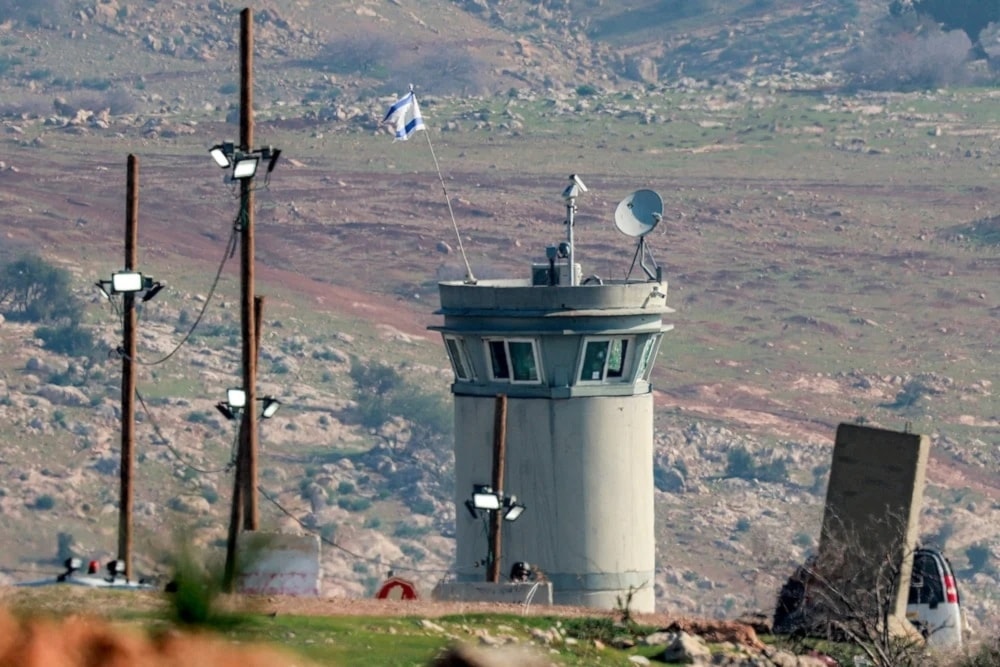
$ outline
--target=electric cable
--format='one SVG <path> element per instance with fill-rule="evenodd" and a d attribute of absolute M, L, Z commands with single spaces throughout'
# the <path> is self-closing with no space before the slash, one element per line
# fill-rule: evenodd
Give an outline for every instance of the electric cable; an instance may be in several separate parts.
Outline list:
<path fill-rule="evenodd" d="M 187 461 L 182 453 L 173 446 L 163 433 L 155 418 L 152 414 L 140 392 L 136 390 L 136 395 L 156 434 L 162 442 L 181 464 L 190 469 L 203 474 L 217 474 L 231 471 L 235 466 L 236 461 L 235 452 L 239 437 L 238 430 L 232 447 L 231 447 L 230 460 L 225 466 L 217 469 L 205 469 L 194 465 Z"/>
<path fill-rule="evenodd" d="M 257 488 L 259 493 L 285 515 L 294 521 L 304 530 L 310 534 L 317 536 L 324 543 L 345 553 L 356 560 L 367 562 L 382 567 L 386 564 L 379 559 L 368 557 L 358 554 L 327 538 L 307 526 L 282 505 L 272 496 L 265 491 L 259 484 Z M 394 571 L 404 571 L 427 574 L 450 574 L 465 570 L 471 571 L 473 568 L 427 569 L 395 565 L 390 563 L 388 568 Z"/>

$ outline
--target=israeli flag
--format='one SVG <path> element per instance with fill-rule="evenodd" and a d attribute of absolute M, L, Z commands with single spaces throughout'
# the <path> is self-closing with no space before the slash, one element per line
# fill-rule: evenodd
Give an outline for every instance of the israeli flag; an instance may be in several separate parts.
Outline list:
<path fill-rule="evenodd" d="M 401 98 L 391 106 L 383 120 L 383 124 L 390 123 L 395 124 L 395 140 L 406 140 L 415 132 L 425 128 L 416 97 L 412 90 L 407 95 Z"/>

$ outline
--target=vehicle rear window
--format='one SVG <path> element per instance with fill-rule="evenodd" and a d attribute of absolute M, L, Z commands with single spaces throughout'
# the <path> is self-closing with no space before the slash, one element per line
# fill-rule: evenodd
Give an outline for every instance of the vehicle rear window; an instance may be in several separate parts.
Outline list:
<path fill-rule="evenodd" d="M 935 557 L 930 554 L 918 552 L 914 558 L 908 604 L 936 604 L 945 602 L 942 573 Z"/>

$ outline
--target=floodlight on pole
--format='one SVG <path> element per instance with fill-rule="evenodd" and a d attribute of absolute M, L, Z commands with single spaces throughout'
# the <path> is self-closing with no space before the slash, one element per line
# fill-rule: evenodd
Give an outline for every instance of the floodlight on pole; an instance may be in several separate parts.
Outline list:
<path fill-rule="evenodd" d="M 506 521 L 516 521 L 527 507 L 523 504 L 516 501 L 516 496 L 512 496 L 504 499 L 504 510 L 503 519 Z"/>
<path fill-rule="evenodd" d="M 231 408 L 240 409 L 246 407 L 246 392 L 240 388 L 231 388 L 227 390 L 227 403 Z"/>
<path fill-rule="evenodd" d="M 274 170 L 282 151 L 271 146 L 266 146 L 256 150 L 238 150 L 233 143 L 228 141 L 214 145 L 209 149 L 209 153 L 216 165 L 224 169 L 232 169 L 231 178 L 238 181 L 247 181 L 254 178 L 262 161 L 266 163 L 266 174 L 270 174 Z"/>
<path fill-rule="evenodd" d="M 498 511 L 501 507 L 501 497 L 489 485 L 475 485 L 473 493 L 472 502 L 475 509 L 491 511 Z"/>
<path fill-rule="evenodd" d="M 212 147 L 209 151 L 211 157 L 220 168 L 229 168 L 232 164 L 232 158 L 235 153 L 235 147 L 233 142 L 223 142 Z"/>
<path fill-rule="evenodd" d="M 226 419 L 231 421 L 235 418 L 236 414 L 232 408 L 227 404 L 223 402 L 218 402 L 215 407 Z"/>
<path fill-rule="evenodd" d="M 254 178 L 260 161 L 260 153 L 254 153 L 244 154 L 240 153 L 234 159 L 233 172 L 232 177 L 237 180 L 244 180 Z"/>
<path fill-rule="evenodd" d="M 266 396 L 259 399 L 263 404 L 261 415 L 262 418 L 267 419 L 273 417 L 280 407 L 282 403 L 277 399 L 270 396 Z"/>
<path fill-rule="evenodd" d="M 108 299 L 117 294 L 130 294 L 135 295 L 143 291 L 142 301 L 146 302 L 153 298 L 159 291 L 163 289 L 164 285 L 150 277 L 135 271 L 126 270 L 113 273 L 110 280 L 99 280 L 96 285 Z"/>

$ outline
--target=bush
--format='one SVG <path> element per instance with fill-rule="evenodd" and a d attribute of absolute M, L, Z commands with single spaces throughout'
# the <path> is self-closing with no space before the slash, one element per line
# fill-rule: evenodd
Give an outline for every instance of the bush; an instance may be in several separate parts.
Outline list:
<path fill-rule="evenodd" d="M 358 512 L 366 510 L 371 507 L 371 501 L 366 498 L 350 498 L 342 497 L 338 499 L 337 504 L 339 508 L 352 512 Z"/>
<path fill-rule="evenodd" d="M 403 523 L 398 523 L 393 532 L 393 537 L 404 538 L 416 538 L 425 535 L 429 532 L 429 529 L 425 527 L 421 527 Z"/>
<path fill-rule="evenodd" d="M 727 477 L 731 477 L 745 479 L 752 479 L 756 478 L 756 467 L 754 463 L 753 458 L 749 451 L 744 446 L 738 446 L 731 449 L 727 452 L 727 463 L 725 473 Z"/>
<path fill-rule="evenodd" d="M 984 543 L 978 543 L 968 547 L 965 552 L 967 558 L 969 562 L 970 570 L 975 573 L 986 571 L 989 567 L 992 554 L 988 545 Z"/>
<path fill-rule="evenodd" d="M 34 335 L 42 340 L 44 349 L 60 354 L 71 356 L 91 356 L 94 352 L 95 344 L 92 336 L 89 331 L 82 329 L 76 322 L 55 327 L 41 327 L 35 330 Z"/>
<path fill-rule="evenodd" d="M 33 508 L 37 510 L 50 510 L 54 508 L 56 504 L 55 500 L 52 495 L 45 494 L 38 497 L 33 504 Z"/>
<path fill-rule="evenodd" d="M 58 21 L 66 16 L 68 11 L 68 3 L 64 0 L 32 0 L 28 2 L 21 0 L 0 0 L 0 23 L 8 20 L 17 21 L 33 27 L 49 27 L 57 25 Z"/>
<path fill-rule="evenodd" d="M 0 312 L 10 319 L 16 321 L 37 322 L 78 321 L 83 309 L 71 292 L 71 277 L 68 271 L 55 267 L 39 257 L 30 255 L 5 265 L 0 272 Z"/>

